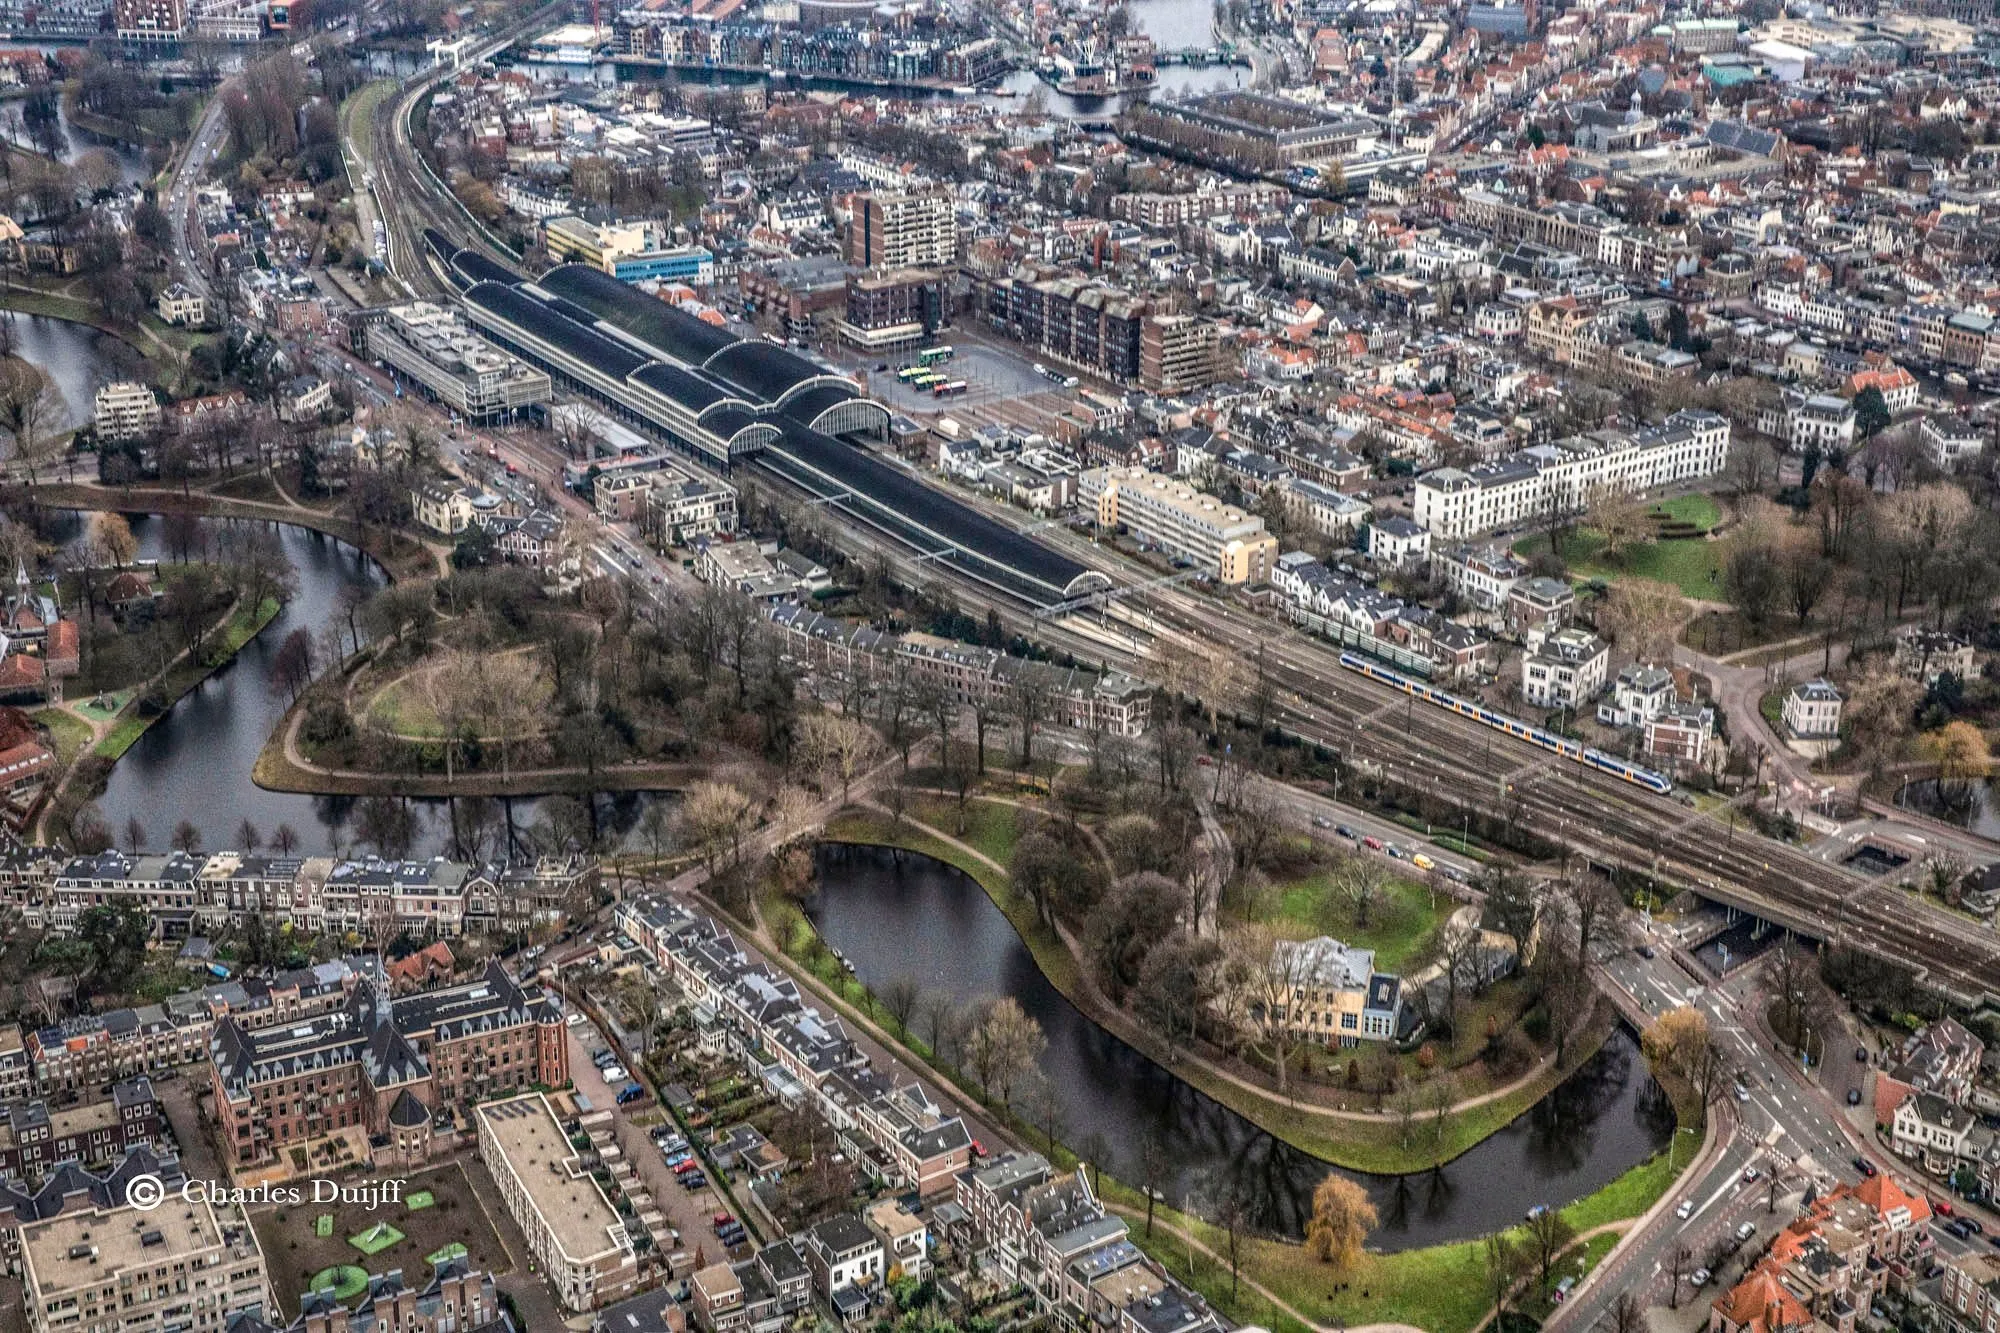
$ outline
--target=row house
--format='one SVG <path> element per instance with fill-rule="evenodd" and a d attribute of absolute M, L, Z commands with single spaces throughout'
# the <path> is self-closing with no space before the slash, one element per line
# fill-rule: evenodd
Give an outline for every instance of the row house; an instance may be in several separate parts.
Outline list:
<path fill-rule="evenodd" d="M 42 1100 L 28 1100 L 0 1106 L 0 1176 L 36 1186 L 62 1163 L 73 1162 L 95 1169 L 118 1161 L 136 1147 L 159 1148 L 162 1139 L 163 1115 L 150 1080 L 142 1076 L 114 1083 L 107 1097 L 53 1110 Z"/>
<path fill-rule="evenodd" d="M 1007 1153 L 959 1174 L 954 1198 L 962 1213 L 965 1239 L 996 1273 L 1027 1288 L 1039 1313 L 1052 1314 L 1062 1327 L 1102 1329 L 1109 1333 L 1152 1333 L 1168 1328 L 1177 1333 L 1217 1333 L 1226 1326 L 1198 1297 L 1180 1286 L 1132 1243 L 1123 1220 L 1107 1212 L 1096 1197 L 1084 1170 L 1058 1174 L 1039 1153 Z"/>
<path fill-rule="evenodd" d="M 81 1093 L 106 1087 L 117 1081 L 166 1072 L 203 1058 L 214 1022 L 205 1011 L 180 996 L 163 1003 L 77 1016 L 29 1032 L 25 1043 L 40 1089 L 49 1094 Z"/>
<path fill-rule="evenodd" d="M 806 1003 L 794 979 L 750 955 L 710 917 L 694 913 L 676 899 L 652 897 L 621 903 L 616 916 L 620 928 L 707 1019 L 707 1025 L 742 1056 L 766 1067 L 767 1081 L 811 1102 L 854 1152 L 878 1164 L 884 1174 L 922 1193 L 943 1193 L 970 1157 L 971 1139 L 962 1120 L 917 1085 L 895 1083 L 873 1069 L 865 1052 L 847 1034 L 844 1024 Z"/>

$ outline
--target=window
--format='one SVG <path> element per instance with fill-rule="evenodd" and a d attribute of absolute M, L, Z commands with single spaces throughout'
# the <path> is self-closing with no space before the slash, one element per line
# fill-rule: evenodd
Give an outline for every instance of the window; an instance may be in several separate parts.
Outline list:
<path fill-rule="evenodd" d="M 1341 1027 L 1345 1030 L 1353 1030 L 1357 1027 L 1356 1015 L 1352 1013 L 1343 1013 L 1341 1016 Z"/>

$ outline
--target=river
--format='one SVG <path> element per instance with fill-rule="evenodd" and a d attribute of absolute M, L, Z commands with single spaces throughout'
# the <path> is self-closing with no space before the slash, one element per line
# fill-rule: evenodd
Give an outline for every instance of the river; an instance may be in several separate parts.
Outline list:
<path fill-rule="evenodd" d="M 1265 1201 L 1259 1227 L 1296 1237 L 1327 1164 L 1269 1134 L 1176 1077 L 1089 1020 L 1050 984 L 1007 919 L 968 875 L 934 859 L 886 849 L 827 845 L 818 852 L 819 882 L 806 911 L 826 940 L 852 961 L 862 982 L 878 987 L 901 976 L 962 1002 L 1011 995 L 1041 1024 L 1049 1042 L 1040 1067 L 1064 1100 L 1057 1134 L 1074 1148 L 1099 1138 L 1108 1168 L 1130 1182 L 1146 1135 L 1160 1135 L 1177 1170 L 1166 1195 L 1176 1204 L 1212 1197 L 1218 1180 L 1246 1176 L 1253 1197 Z M 1535 1107 L 1443 1169 L 1399 1177 L 1350 1173 L 1369 1190 L 1382 1219 L 1371 1246 L 1394 1251 L 1478 1237 L 1519 1221 L 1536 1204 L 1560 1205 L 1595 1191 L 1666 1145 L 1674 1115 L 1645 1068 L 1635 1040 L 1622 1026 L 1599 1052 Z"/>
<path fill-rule="evenodd" d="M 84 425 L 92 418 L 94 394 L 101 385 L 118 377 L 99 344 L 113 338 L 89 325 L 44 316 L 0 311 L 0 318 L 11 322 L 16 355 L 46 372 L 66 407 L 63 420 L 52 424 L 57 431 Z"/>
<path fill-rule="evenodd" d="M 295 627 L 315 632 L 345 614 L 343 598 L 352 590 L 373 590 L 386 580 L 373 559 L 341 541 L 295 525 L 273 524 L 297 578 L 297 591 L 275 620 L 228 665 L 184 697 L 118 761 L 98 802 L 110 829 L 121 839 L 128 818 L 138 818 L 152 846 L 161 847 L 182 819 L 194 823 L 207 850 L 234 846 L 239 825 L 247 818 L 267 839 L 281 823 L 292 827 L 305 853 L 360 853 L 351 826 L 355 799 L 268 791 L 250 780 L 255 760 L 287 709 L 287 701 L 271 683 L 277 648 Z M 651 793 L 599 793 L 595 803 L 601 829 L 614 841 L 633 831 Z M 412 855 L 448 853 L 451 832 L 445 800 L 413 799 L 421 830 Z M 162 542 L 164 525 L 157 517 L 130 516 L 140 558 L 170 560 Z M 516 827 L 533 825 L 538 804 L 532 797 L 508 801 Z M 204 519 L 201 526 L 213 536 L 235 520 Z"/>

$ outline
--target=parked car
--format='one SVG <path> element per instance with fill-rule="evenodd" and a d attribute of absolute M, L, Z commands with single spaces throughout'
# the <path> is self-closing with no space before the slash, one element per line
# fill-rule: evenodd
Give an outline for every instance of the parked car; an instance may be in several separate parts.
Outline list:
<path fill-rule="evenodd" d="M 1649 944 L 1641 944 L 1637 951 L 1640 957 L 1649 960 L 1656 958 L 1657 954 L 1653 946 Z"/>
<path fill-rule="evenodd" d="M 1694 1211 L 1695 1201 L 1690 1198 L 1683 1201 L 1676 1209 L 1676 1215 L 1679 1220 L 1688 1220 Z"/>
<path fill-rule="evenodd" d="M 1371 850 L 1380 851 L 1384 849 L 1384 843 L 1379 839 L 1373 836 L 1369 836 L 1362 839 L 1362 845 Z"/>
<path fill-rule="evenodd" d="M 1712 1275 L 1708 1268 L 1698 1268 L 1689 1276 L 1693 1287 L 1700 1288 L 1707 1285 Z"/>
<path fill-rule="evenodd" d="M 1740 1244 L 1750 1239 L 1756 1233 L 1756 1226 L 1754 1222 L 1746 1221 L 1739 1226 L 1734 1234 L 1736 1241 Z"/>
<path fill-rule="evenodd" d="M 1861 1090 L 1857 1088 L 1850 1088 L 1846 1094 L 1848 1106 L 1860 1106 L 1862 1099 Z"/>
<path fill-rule="evenodd" d="M 617 1093 L 616 1102 L 621 1105 L 626 1104 L 645 1095 L 645 1088 L 640 1082 L 630 1081 Z"/>
<path fill-rule="evenodd" d="M 627 1080 L 629 1076 L 626 1070 L 622 1067 L 614 1064 L 603 1069 L 602 1073 L 604 1081 L 608 1084 L 618 1084 Z"/>
<path fill-rule="evenodd" d="M 1868 1062 L 1869 1058 L 1869 1053 L 1865 1047 L 1857 1047 L 1855 1054 L 1855 1062 L 1864 1064 Z"/>
<path fill-rule="evenodd" d="M 1949 1218 L 1955 1216 L 1955 1209 L 1949 1200 L 1932 1198 L 1931 1203 L 1934 1213 Z"/>
<path fill-rule="evenodd" d="M 1745 1169 L 1741 1178 L 1744 1182 L 1753 1182 L 1757 1180 L 1761 1177 L 1761 1170 L 1753 1165 Z"/>
<path fill-rule="evenodd" d="M 670 1168 L 677 1168 L 691 1160 L 692 1156 L 691 1152 L 683 1149 L 672 1151 L 665 1159 L 666 1165 Z"/>
<path fill-rule="evenodd" d="M 726 1211 L 719 1211 L 712 1216 L 712 1224 L 718 1230 L 736 1221 L 732 1214 Z"/>
<path fill-rule="evenodd" d="M 684 1189 L 691 1193 L 706 1187 L 707 1183 L 705 1174 L 699 1171 L 693 1171 L 679 1178 L 679 1182 Z"/>
<path fill-rule="evenodd" d="M 1417 869 L 1428 871 L 1436 869 L 1436 862 L 1426 854 L 1419 852 L 1412 856 L 1412 863 Z"/>
<path fill-rule="evenodd" d="M 1336 834 L 1351 841 L 1355 839 L 1357 836 L 1354 830 L 1343 824 L 1339 824 L 1334 827 Z"/>
<path fill-rule="evenodd" d="M 1326 829 L 1331 827 L 1331 822 L 1323 816 L 1315 815 L 1312 818 L 1312 823 L 1315 828 Z"/>

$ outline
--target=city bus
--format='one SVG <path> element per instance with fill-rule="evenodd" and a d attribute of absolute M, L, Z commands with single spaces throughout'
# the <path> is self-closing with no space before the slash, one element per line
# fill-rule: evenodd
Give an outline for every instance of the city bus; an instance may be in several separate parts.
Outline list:
<path fill-rule="evenodd" d="M 896 372 L 898 380 L 907 384 L 928 373 L 924 367 L 914 365 L 905 367 Z"/>
<path fill-rule="evenodd" d="M 948 344 L 936 347 L 920 350 L 918 354 L 919 363 L 925 367 L 935 366 L 951 359 L 954 354 L 954 348 Z"/>
<path fill-rule="evenodd" d="M 911 387 L 919 389 L 930 389 L 939 384 L 944 382 L 945 377 L 933 371 L 924 371 L 910 381 Z"/>
<path fill-rule="evenodd" d="M 961 380 L 953 380 L 938 383 L 931 386 L 934 397 L 941 398 L 960 395 L 967 392 L 968 386 L 966 382 Z"/>

